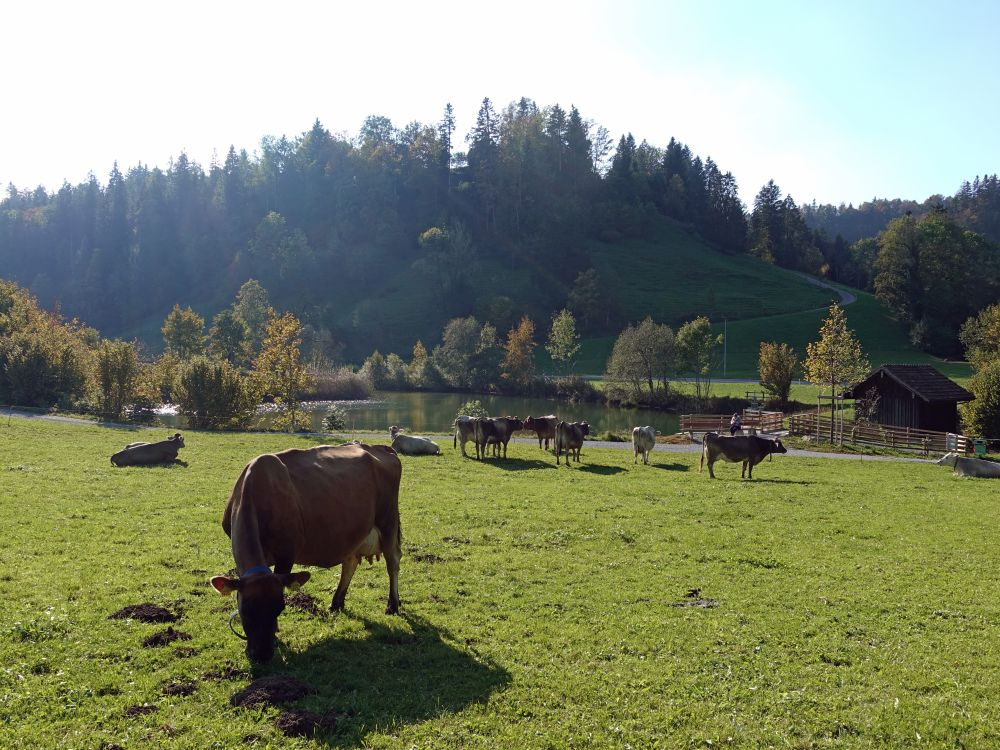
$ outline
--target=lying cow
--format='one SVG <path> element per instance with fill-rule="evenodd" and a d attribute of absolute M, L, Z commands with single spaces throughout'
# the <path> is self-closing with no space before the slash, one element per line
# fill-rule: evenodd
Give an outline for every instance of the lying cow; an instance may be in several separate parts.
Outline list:
<path fill-rule="evenodd" d="M 634 452 L 634 465 L 641 453 L 645 465 L 649 465 L 649 454 L 655 446 L 656 431 L 652 426 L 633 427 L 632 434 L 632 441 Z"/>
<path fill-rule="evenodd" d="M 589 425 L 586 421 L 580 422 L 571 422 L 560 421 L 557 426 L 554 447 L 557 462 L 559 466 L 561 454 L 565 451 L 566 455 L 566 465 L 569 466 L 570 458 L 575 454 L 575 460 L 580 463 L 580 452 L 584 439 L 589 433 Z"/>
<path fill-rule="evenodd" d="M 707 459 L 710 478 L 715 478 L 713 467 L 716 460 L 721 459 L 728 462 L 742 463 L 741 477 L 752 479 L 752 468 L 762 461 L 764 457 L 776 453 L 788 453 L 780 440 L 767 439 L 756 436 L 721 436 L 713 432 L 705 433 L 699 473 L 703 469 Z"/>
<path fill-rule="evenodd" d="M 547 415 L 549 416 L 537 417 L 528 416 L 524 421 L 524 429 L 536 433 L 539 443 L 539 447 L 543 449 L 543 440 L 544 442 L 544 449 L 548 451 L 550 439 L 554 441 L 556 434 L 556 428 L 559 422 L 559 418 L 554 415 Z"/>
<path fill-rule="evenodd" d="M 508 444 L 514 432 L 524 428 L 524 423 L 517 416 L 506 416 L 494 418 L 478 418 L 475 422 L 475 432 L 476 454 L 477 459 L 485 458 L 488 446 L 492 444 L 494 457 L 499 457 L 500 446 L 503 445 L 503 458 L 507 459 L 507 450 Z"/>
<path fill-rule="evenodd" d="M 179 450 L 184 447 L 184 440 L 180 433 L 175 433 L 171 438 L 157 442 L 142 442 L 129 444 L 122 450 L 112 455 L 110 460 L 113 465 L 118 467 L 135 465 L 144 466 L 173 463 L 177 458 Z"/>
<path fill-rule="evenodd" d="M 396 453 L 389 447 L 351 443 L 341 446 L 320 446 L 258 456 L 243 469 L 228 501 L 221 525 L 230 538 L 238 576 L 214 576 L 210 583 L 221 595 L 237 592 L 237 608 L 247 640 L 246 654 L 254 662 L 267 662 L 273 655 L 278 616 L 284 608 L 283 590 L 297 588 L 311 579 L 309 571 L 290 572 L 294 564 L 328 568 L 341 564 L 340 581 L 332 599 L 331 611 L 343 609 L 350 581 L 362 558 L 371 559 L 384 554 L 390 582 L 386 614 L 395 614 L 399 609 L 398 577 L 401 554 L 401 532 L 398 497 L 402 468 Z"/>
<path fill-rule="evenodd" d="M 475 424 L 476 418 L 465 415 L 457 416 L 453 424 L 454 430 L 453 448 L 461 444 L 461 450 L 463 457 L 467 457 L 465 446 L 467 442 L 475 440 Z"/>
<path fill-rule="evenodd" d="M 402 455 L 440 455 L 441 452 L 439 446 L 427 437 L 409 435 L 402 432 L 401 428 L 393 426 L 390 430 L 392 448 Z"/>
<path fill-rule="evenodd" d="M 956 476 L 961 476 L 979 478 L 1000 478 L 1000 463 L 972 457 L 966 457 L 954 452 L 950 452 L 934 463 L 952 467 Z"/>

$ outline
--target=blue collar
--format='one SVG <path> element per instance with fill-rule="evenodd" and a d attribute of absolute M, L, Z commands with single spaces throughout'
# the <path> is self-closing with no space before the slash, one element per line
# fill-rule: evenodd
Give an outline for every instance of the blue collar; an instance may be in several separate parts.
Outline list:
<path fill-rule="evenodd" d="M 253 575 L 261 573 L 270 573 L 271 571 L 269 567 L 265 565 L 258 565 L 244 572 L 239 578 L 243 579 Z"/>

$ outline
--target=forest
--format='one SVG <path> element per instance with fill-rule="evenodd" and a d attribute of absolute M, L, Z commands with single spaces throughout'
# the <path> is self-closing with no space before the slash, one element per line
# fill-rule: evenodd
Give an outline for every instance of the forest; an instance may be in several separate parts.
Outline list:
<path fill-rule="evenodd" d="M 329 344 L 329 359 L 360 362 L 385 332 L 368 294 L 401 269 L 410 283 L 425 286 L 435 303 L 426 313 L 428 330 L 440 331 L 448 319 L 473 314 L 504 329 L 526 312 L 544 317 L 565 306 L 573 312 L 585 335 L 610 335 L 627 323 L 602 288 L 587 249 L 594 241 L 610 245 L 650 234 L 658 221 L 674 221 L 705 243 L 706 251 L 753 255 L 767 262 L 874 291 L 920 346 L 939 354 L 959 354 L 958 327 L 1000 296 L 1000 192 L 995 175 L 964 184 L 954 197 L 933 196 L 926 204 L 879 200 L 859 207 L 800 206 L 773 181 L 762 187 L 750 208 L 740 201 L 736 176 L 672 138 L 662 148 L 625 134 L 617 139 L 579 111 L 522 99 L 499 109 L 486 97 L 464 142 L 449 104 L 438 123 L 397 126 L 384 117 L 370 116 L 355 136 L 331 134 L 318 120 L 297 138 L 265 136 L 253 154 L 233 149 L 206 168 L 181 153 L 164 168 L 142 164 L 76 185 L 64 184 L 55 192 L 9 186 L 0 206 L 0 276 L 28 288 L 41 304 L 109 335 L 140 340 L 155 353 L 160 345 L 159 326 L 174 304 L 192 306 L 208 319 L 228 305 L 245 281 L 258 279 L 277 308 L 290 311 Z"/>

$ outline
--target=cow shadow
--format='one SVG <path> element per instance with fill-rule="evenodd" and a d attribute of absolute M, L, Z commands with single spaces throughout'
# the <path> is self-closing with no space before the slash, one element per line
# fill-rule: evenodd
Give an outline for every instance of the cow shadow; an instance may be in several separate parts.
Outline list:
<path fill-rule="evenodd" d="M 744 481 L 757 483 L 780 484 L 803 485 L 811 485 L 815 483 L 811 481 L 799 480 L 777 479 L 759 478 L 756 477 L 752 478 L 747 478 L 739 480 Z"/>
<path fill-rule="evenodd" d="M 674 471 L 681 471 L 685 472 L 692 468 L 685 464 L 678 463 L 660 464 L 651 462 L 650 466 L 659 470 Z"/>
<path fill-rule="evenodd" d="M 625 472 L 625 468 L 618 466 L 597 465 L 593 464 L 587 464 L 576 467 L 581 471 L 604 476 L 614 475 Z"/>
<path fill-rule="evenodd" d="M 555 468 L 555 464 L 537 459 L 505 458 L 487 458 L 482 461 L 484 464 L 508 471 L 522 471 L 549 468 Z"/>
<path fill-rule="evenodd" d="M 337 748 L 361 747 L 371 731 L 390 731 L 394 727 L 426 721 L 443 713 L 457 713 L 471 705 L 485 703 L 493 693 L 506 687 L 511 681 L 511 673 L 487 659 L 454 645 L 456 639 L 446 630 L 410 613 L 400 615 L 410 628 L 394 627 L 361 617 L 366 634 L 362 640 L 348 640 L 330 636 L 300 652 L 289 654 L 285 662 L 255 670 L 255 678 L 269 673 L 296 677 L 315 687 L 318 692 L 293 707 L 322 714 L 331 711 L 337 714 L 336 728 L 331 733 L 315 737 L 318 743 Z"/>

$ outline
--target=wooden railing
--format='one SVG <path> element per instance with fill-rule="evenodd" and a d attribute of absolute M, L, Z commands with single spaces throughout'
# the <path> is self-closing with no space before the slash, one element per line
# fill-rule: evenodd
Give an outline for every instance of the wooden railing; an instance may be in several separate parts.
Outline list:
<path fill-rule="evenodd" d="M 848 443 L 903 450 L 919 451 L 923 453 L 955 451 L 962 453 L 972 452 L 973 443 L 969 438 L 963 435 L 910 428 L 892 427 L 866 423 L 862 424 L 851 421 L 845 421 L 842 426 L 838 424 L 834 428 L 834 440 Z M 789 431 L 791 435 L 806 436 L 817 436 L 819 440 L 828 440 L 831 433 L 831 420 L 829 416 L 818 416 L 814 413 L 802 413 L 789 416 Z"/>
<path fill-rule="evenodd" d="M 682 432 L 728 432 L 732 414 L 683 414 L 680 418 L 680 428 Z M 744 430 L 753 429 L 763 432 L 771 432 L 783 429 L 783 412 L 745 409 L 742 414 L 742 426 Z"/>

